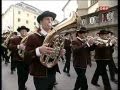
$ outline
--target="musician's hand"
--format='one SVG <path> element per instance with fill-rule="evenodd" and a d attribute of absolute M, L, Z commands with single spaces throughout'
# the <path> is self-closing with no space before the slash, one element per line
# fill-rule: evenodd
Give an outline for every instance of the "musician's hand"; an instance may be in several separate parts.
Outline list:
<path fill-rule="evenodd" d="M 90 45 L 93 45 L 94 41 L 93 37 L 92 39 L 91 37 L 88 41 L 89 46 Z"/>
<path fill-rule="evenodd" d="M 24 44 L 20 44 L 19 46 L 18 44 L 18 49 L 23 50 L 25 50 L 25 45 Z"/>
<path fill-rule="evenodd" d="M 54 49 L 50 47 L 48 47 L 48 44 L 45 44 L 39 47 L 39 49 L 40 53 L 45 54 L 50 54 L 54 53 Z"/>
<path fill-rule="evenodd" d="M 60 52 L 60 56 L 64 56 L 66 52 L 65 48 L 64 50 L 63 48 Z"/>
<path fill-rule="evenodd" d="M 113 39 L 109 42 L 112 44 L 116 44 L 118 42 L 114 39 Z"/>

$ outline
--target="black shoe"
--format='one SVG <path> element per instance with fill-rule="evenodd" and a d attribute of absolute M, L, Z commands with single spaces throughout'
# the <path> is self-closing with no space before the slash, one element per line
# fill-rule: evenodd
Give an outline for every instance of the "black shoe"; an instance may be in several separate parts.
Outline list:
<path fill-rule="evenodd" d="M 71 74 L 67 73 L 67 76 L 70 77 L 70 75 Z"/>
<path fill-rule="evenodd" d="M 13 70 L 12 72 L 11 70 L 11 74 L 14 74 Z"/>
<path fill-rule="evenodd" d="M 16 69 L 13 69 L 13 71 L 16 71 Z"/>
<path fill-rule="evenodd" d="M 63 70 L 63 72 L 66 72 L 66 70 Z"/>
<path fill-rule="evenodd" d="M 9 61 L 6 63 L 11 63 Z"/>
<path fill-rule="evenodd" d="M 113 90 L 111 89 L 113 88 L 109 87 L 104 86 L 104 90 Z"/>
<path fill-rule="evenodd" d="M 118 84 L 118 81 L 116 79 L 112 79 L 110 80 L 116 84 Z"/>
<path fill-rule="evenodd" d="M 100 87 L 100 85 L 96 83 L 90 83 L 93 84 L 95 86 Z"/>
<path fill-rule="evenodd" d="M 5 61 L 5 65 L 8 65 L 7 61 L 6 63 Z"/>
<path fill-rule="evenodd" d="M 54 85 L 57 85 L 59 83 L 55 82 Z"/>
<path fill-rule="evenodd" d="M 25 90 L 27 90 L 27 87 L 25 85 Z"/>

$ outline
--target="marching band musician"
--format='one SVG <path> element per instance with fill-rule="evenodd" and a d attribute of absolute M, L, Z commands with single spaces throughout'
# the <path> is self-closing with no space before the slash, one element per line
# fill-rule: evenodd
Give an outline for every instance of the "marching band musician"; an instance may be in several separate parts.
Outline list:
<path fill-rule="evenodd" d="M 13 53 L 15 52 L 10 51 L 11 63 L 11 74 L 13 74 L 13 72 L 14 72 L 16 67 L 16 63 L 13 58 L 14 57 Z M 10 43 L 12 39 L 17 37 L 17 32 L 13 32 L 12 36 L 9 41 L 7 46 L 9 46 L 9 42 Z"/>
<path fill-rule="evenodd" d="M 1 50 L 2 48 L 2 53 L 3 61 L 5 58 L 5 64 L 7 65 L 9 62 L 10 64 L 9 59 L 8 50 L 7 46 L 9 41 L 9 39 L 12 35 L 12 33 L 8 32 L 4 34 L 3 33 L 2 41 Z"/>
<path fill-rule="evenodd" d="M 36 33 L 33 34 L 29 36 L 25 45 L 26 45 L 24 57 L 26 63 L 30 65 L 30 75 L 34 76 L 33 77 L 33 79 L 36 90 L 53 90 L 53 87 L 55 82 L 55 78 L 56 72 L 59 72 L 59 68 L 57 63 L 54 67 L 48 68 L 41 63 L 40 61 L 40 57 L 43 53 L 43 55 L 50 54 L 54 53 L 54 49 L 50 47 L 48 47 L 46 43 L 46 45 L 43 45 L 43 40 L 44 42 L 45 37 L 51 30 L 52 26 L 51 25 L 53 24 L 51 24 L 56 17 L 56 14 L 52 12 L 48 11 L 43 12 L 41 15 L 40 14 L 37 18 L 38 24 L 39 22 L 39 27 Z M 64 50 L 62 50 L 61 53 L 62 56 Z"/>
<path fill-rule="evenodd" d="M 110 75 L 110 77 L 111 81 L 112 81 L 117 84 L 118 82 L 115 78 L 115 74 L 119 72 L 117 72 L 118 70 L 114 62 L 113 57 L 114 48 L 117 43 L 117 39 L 114 35 L 113 32 L 109 31 L 108 32 L 108 38 L 110 38 L 111 42 L 110 42 L 113 47 L 112 49 L 111 47 L 111 59 L 109 63 L 108 64 Z"/>
<path fill-rule="evenodd" d="M 26 80 L 27 82 L 29 72 L 28 67 L 24 62 L 22 58 L 19 56 L 18 51 L 19 50 L 24 50 L 25 48 L 26 47 L 22 44 L 20 44 L 21 40 L 26 36 L 27 36 L 27 33 L 29 30 L 30 29 L 24 26 L 20 26 L 22 27 L 18 27 L 17 31 L 20 33 L 20 36 L 18 36 L 10 40 L 8 47 L 13 53 L 13 57 L 14 61 L 16 61 L 17 72 L 18 78 L 18 90 L 27 90 L 26 85 L 25 87 Z"/>
<path fill-rule="evenodd" d="M 101 74 L 103 82 L 104 88 L 104 90 L 111 90 L 111 86 L 109 80 L 106 69 L 106 67 L 110 61 L 112 57 L 111 56 L 111 51 L 110 53 L 112 46 L 110 44 L 110 39 L 107 38 L 108 32 L 106 30 L 102 29 L 103 30 L 99 30 L 101 31 L 97 33 L 99 36 L 99 38 L 94 41 L 95 55 L 95 57 L 94 57 L 97 64 L 97 67 L 93 76 L 91 83 L 96 86 L 100 87 L 100 85 L 98 83 L 98 79 Z"/>
<path fill-rule="evenodd" d="M 80 87 L 81 89 L 82 90 L 88 90 L 88 87 L 86 75 L 85 76 L 87 66 L 88 64 L 91 68 L 91 60 L 90 51 L 94 49 L 92 48 L 93 40 L 94 39 L 89 39 L 91 40 L 87 41 L 87 31 L 85 27 L 81 27 L 79 31 L 77 31 L 75 40 L 72 41 L 73 58 L 73 66 L 77 74 L 77 78 L 75 83 L 74 90 L 79 90 Z"/>
<path fill-rule="evenodd" d="M 66 33 L 65 35 L 64 48 L 66 51 L 65 56 L 66 60 L 65 65 L 63 71 L 64 72 L 68 73 L 67 74 L 67 76 L 70 76 L 69 70 L 70 72 L 70 67 L 71 55 L 71 51 L 72 53 L 71 48 L 71 42 L 70 33 Z"/>

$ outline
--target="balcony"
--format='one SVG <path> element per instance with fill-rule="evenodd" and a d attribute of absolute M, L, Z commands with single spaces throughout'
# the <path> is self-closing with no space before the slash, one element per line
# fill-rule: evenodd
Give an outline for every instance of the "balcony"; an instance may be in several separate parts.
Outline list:
<path fill-rule="evenodd" d="M 107 26 L 108 27 L 113 26 L 117 26 L 118 24 L 118 6 L 114 6 L 116 7 L 112 7 L 107 10 L 108 11 L 100 11 L 93 13 L 87 15 L 81 16 L 81 24 L 87 28 L 90 29 L 91 28 L 95 28 L 106 27 Z"/>

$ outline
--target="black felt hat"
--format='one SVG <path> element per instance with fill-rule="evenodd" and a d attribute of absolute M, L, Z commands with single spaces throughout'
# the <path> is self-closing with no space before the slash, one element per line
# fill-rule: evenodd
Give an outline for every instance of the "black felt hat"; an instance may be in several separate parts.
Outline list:
<path fill-rule="evenodd" d="M 19 32 L 23 29 L 25 29 L 28 33 L 29 30 L 30 29 L 24 26 L 20 26 L 22 27 L 18 27 L 17 31 Z"/>
<path fill-rule="evenodd" d="M 81 33 L 87 33 L 89 31 L 84 27 L 82 27 L 78 30 L 77 31 L 76 36 L 78 36 L 78 32 L 79 33 L 83 34 Z"/>
<path fill-rule="evenodd" d="M 110 33 L 113 35 L 114 33 L 110 31 L 107 32 Z"/>
<path fill-rule="evenodd" d="M 56 19 L 56 14 L 52 12 L 48 11 L 46 11 L 44 12 L 37 17 L 37 20 L 39 24 L 41 20 L 45 17 L 52 17 L 54 21 L 55 17 Z"/>
<path fill-rule="evenodd" d="M 77 29 L 77 33 L 87 33 L 88 31 L 85 27 L 81 27 L 78 31 Z"/>
<path fill-rule="evenodd" d="M 108 34 L 109 32 L 104 29 L 100 30 L 97 34 Z"/>

